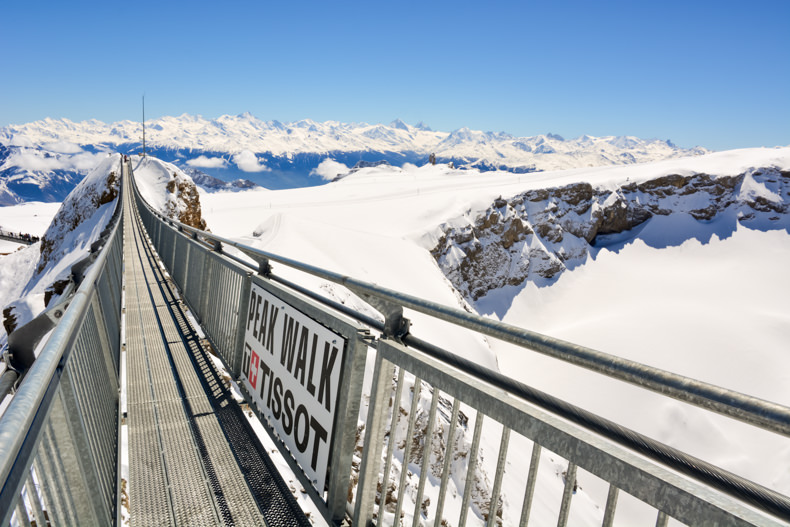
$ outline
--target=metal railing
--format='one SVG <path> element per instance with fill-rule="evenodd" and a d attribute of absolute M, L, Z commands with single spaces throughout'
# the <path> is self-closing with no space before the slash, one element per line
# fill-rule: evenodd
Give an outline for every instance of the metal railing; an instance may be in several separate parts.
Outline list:
<path fill-rule="evenodd" d="M 0 420 L 0 525 L 31 525 L 31 516 L 37 525 L 108 525 L 116 523 L 119 466 L 118 445 L 120 421 L 118 412 L 123 241 L 119 218 L 122 207 L 119 195 L 113 218 L 88 257 L 71 269 L 80 274 L 92 263 L 84 276 L 76 276 L 79 285 L 64 305 L 56 306 L 57 312 L 51 315 L 59 320 L 30 367 Z"/>
<path fill-rule="evenodd" d="M 229 370 L 238 380 L 242 373 L 244 319 L 251 284 L 276 285 L 322 305 L 337 318 L 349 317 L 382 333 L 378 339 L 362 337 L 376 352 L 373 382 L 366 420 L 357 424 L 352 405 L 344 415 L 343 428 L 358 431 L 354 452 L 337 452 L 332 465 L 333 480 L 324 489 L 308 489 L 330 523 L 342 520 L 340 499 L 356 524 L 399 522 L 402 514 L 417 525 L 431 517 L 435 526 L 444 523 L 442 510 L 450 493 L 462 496 L 458 525 L 465 525 L 470 511 L 491 526 L 497 522 L 527 524 L 542 451 L 551 451 L 566 460 L 564 491 L 558 508 L 558 526 L 568 523 L 578 466 L 610 485 L 602 524 L 612 525 L 620 490 L 655 508 L 658 526 L 666 524 L 669 516 L 687 524 L 780 525 L 776 518 L 790 521 L 789 498 L 475 364 L 412 335 L 402 309 L 407 308 L 591 370 L 785 436 L 790 436 L 790 408 L 616 357 L 371 284 L 247 246 L 180 223 L 154 211 L 136 194 L 139 213 L 155 248 Z M 359 313 L 273 274 L 270 263 L 276 262 L 348 288 L 384 315 L 384 322 Z M 502 489 L 509 444 L 513 442 L 533 448 L 521 504 L 515 518 L 503 519 Z M 476 478 L 485 477 L 485 468 L 475 466 L 485 419 L 502 426 L 493 481 L 484 500 L 472 496 Z M 470 443 L 457 451 L 456 431 L 475 423 Z M 422 461 L 415 468 L 420 483 L 406 492 L 409 467 L 414 456 Z M 470 459 L 463 476 L 453 472 L 451 459 L 463 455 Z M 422 500 L 429 484 L 438 498 L 435 509 Z M 432 393 L 427 419 L 420 403 L 420 391 Z M 430 478 L 425 464 L 433 458 L 443 460 Z M 404 491 L 414 503 L 414 512 L 404 510 Z M 228 246 L 239 250 L 246 258 L 227 253 Z M 389 481 L 392 470 L 400 471 L 396 482 Z M 412 452 L 412 436 L 420 439 Z M 395 439 L 405 426 L 405 436 Z M 678 477 L 674 470 L 692 478 Z"/>
<path fill-rule="evenodd" d="M 26 245 L 31 245 L 39 241 L 39 237 L 23 233 L 19 233 L 6 231 L 0 228 L 0 240 L 4 240 Z"/>

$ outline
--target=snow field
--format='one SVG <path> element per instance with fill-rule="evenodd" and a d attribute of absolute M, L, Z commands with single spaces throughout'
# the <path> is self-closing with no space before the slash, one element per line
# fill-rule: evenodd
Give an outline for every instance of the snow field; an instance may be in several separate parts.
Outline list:
<path fill-rule="evenodd" d="M 786 344 L 790 339 L 789 279 L 790 237 L 786 229 L 763 231 L 739 226 L 736 217 L 706 224 L 689 217 L 657 217 L 595 252 L 584 264 L 565 272 L 559 280 L 544 287 L 528 284 L 491 293 L 476 303 L 482 313 L 501 313 L 507 322 L 784 404 L 790 404 Z M 437 243 L 437 226 L 450 219 L 484 210 L 496 197 L 583 181 L 614 191 L 625 182 L 640 182 L 671 174 L 738 175 L 760 166 L 790 167 L 790 148 L 741 150 L 634 166 L 584 169 L 524 175 L 463 172 L 429 166 L 404 170 L 389 167 L 364 169 L 336 183 L 316 188 L 202 195 L 203 211 L 213 232 L 265 250 L 456 307 L 466 307 L 465 301 L 455 294 L 427 251 Z M 514 377 L 784 493 L 790 492 L 789 441 L 584 371 L 506 344 L 463 334 L 452 338 L 445 324 L 409 313 L 414 334 Z M 574 497 L 572 523 L 600 522 L 607 485 L 580 470 L 578 478 L 583 491 Z M 557 466 L 566 462 L 544 452 L 534 514 L 538 524 L 556 521 Z M 516 468 L 505 475 L 506 510 L 521 500 L 527 472 L 518 462 L 529 458 L 529 441 L 513 448 L 507 460 Z M 621 495 L 617 523 L 627 525 L 655 514 L 635 499 Z M 317 279 L 306 279 L 309 286 L 340 298 L 349 298 Z M 745 184 L 742 192 L 759 192 L 767 199 L 777 199 L 774 191 Z M 305 279 L 275 263 L 275 272 L 305 284 Z M 497 436 L 484 443 L 484 448 L 498 449 Z M 592 507 L 578 506 L 595 496 Z M 402 456 L 392 464 L 400 471 Z"/>
<path fill-rule="evenodd" d="M 14 243 L 0 241 L 0 253 L 6 252 L 3 247 L 9 247 L 9 254 L 0 257 L 0 311 L 12 302 L 23 296 L 29 282 L 33 277 L 40 254 L 40 242 L 27 246 Z M 12 206 L 0 207 L 0 226 L 9 231 L 26 233 L 39 237 L 43 236 L 61 205 L 60 203 L 30 202 Z M 25 312 L 36 313 L 43 307 L 43 289 L 27 297 L 22 307 Z M 6 341 L 6 332 L 4 327 L 0 324 L 0 344 Z"/>
<path fill-rule="evenodd" d="M 529 283 L 517 293 L 503 319 L 509 323 L 528 320 L 533 330 L 781 404 L 790 405 L 790 356 L 786 353 L 790 331 L 790 312 L 787 305 L 790 288 L 790 237 L 786 231 L 755 231 L 739 227 L 729 239 L 721 240 L 714 235 L 706 245 L 692 238 L 679 246 L 655 249 L 638 239 L 616 254 L 602 248 L 595 259 L 563 276 L 551 287 L 539 288 Z M 790 492 L 790 476 L 785 469 L 790 463 L 790 443 L 785 439 L 632 387 L 496 341 L 493 345 L 503 371 L 519 371 L 524 382 L 558 396 L 786 494 Z"/>

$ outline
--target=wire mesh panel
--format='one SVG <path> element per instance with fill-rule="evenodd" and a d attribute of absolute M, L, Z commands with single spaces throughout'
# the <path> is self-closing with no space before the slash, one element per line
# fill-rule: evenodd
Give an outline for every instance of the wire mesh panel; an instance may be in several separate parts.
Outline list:
<path fill-rule="evenodd" d="M 179 256 L 174 258 L 173 266 L 169 270 L 173 279 L 180 289 L 183 291 L 186 283 L 187 266 L 189 259 L 191 245 L 185 237 L 180 235 L 175 235 L 174 251 Z"/>
<path fill-rule="evenodd" d="M 81 446 L 80 453 L 84 470 L 95 471 L 95 477 L 98 487 L 94 492 L 100 496 L 108 510 L 113 510 L 114 504 L 116 477 L 115 470 L 117 458 L 118 384 L 115 371 L 108 357 L 104 357 L 103 349 L 110 349 L 99 335 L 99 329 L 91 310 L 76 342 L 62 380 L 63 395 L 68 407 L 74 433 L 81 436 L 75 441 Z"/>
<path fill-rule="evenodd" d="M 243 286 L 247 273 L 237 267 L 229 265 L 218 255 L 210 253 L 206 255 L 205 271 L 203 275 L 203 288 L 204 292 L 198 313 L 204 329 L 218 348 L 227 364 L 234 364 L 236 358 L 231 355 L 235 352 L 240 313 L 239 309 Z"/>
<path fill-rule="evenodd" d="M 201 300 L 206 293 L 205 266 L 207 251 L 194 244 L 189 244 L 187 263 L 187 267 L 184 279 L 184 284 L 182 289 L 182 293 L 191 306 L 196 309 L 200 309 L 194 306 L 201 306 Z"/>
<path fill-rule="evenodd" d="M 33 520 L 39 525 L 107 525 L 115 522 L 116 503 L 118 424 L 118 371 L 120 344 L 120 316 L 122 253 L 121 230 L 116 227 L 106 242 L 102 251 L 72 299 L 59 324 L 49 337 L 0 421 L 0 436 L 16 438 L 3 444 L 0 459 L 3 475 L 0 497 L 0 516 L 3 524 L 28 525 Z"/>
<path fill-rule="evenodd" d="M 648 523 L 663 524 L 671 517 L 684 524 L 771 525 L 781 524 L 741 505 L 708 488 L 684 478 L 482 382 L 391 340 L 377 342 L 378 356 L 366 423 L 367 427 L 356 495 L 355 519 L 362 524 L 395 525 L 524 525 L 530 524 L 583 525 L 611 524 L 614 515 L 625 516 L 630 511 L 617 511 L 617 497 L 627 494 L 645 504 Z M 581 476 L 589 487 L 584 499 L 578 498 Z M 597 492 L 600 500 L 588 498 Z M 604 510 L 597 503 L 608 503 Z"/>
<path fill-rule="evenodd" d="M 98 296 L 97 300 L 99 304 L 97 308 L 104 320 L 102 326 L 106 331 L 104 337 L 111 348 L 109 355 L 112 361 L 115 372 L 119 373 L 120 339 L 112 336 L 120 334 L 121 318 L 121 305 L 122 283 L 121 277 L 122 271 L 122 243 L 113 243 L 108 249 L 113 254 L 108 259 L 106 267 L 99 277 L 96 288 Z"/>

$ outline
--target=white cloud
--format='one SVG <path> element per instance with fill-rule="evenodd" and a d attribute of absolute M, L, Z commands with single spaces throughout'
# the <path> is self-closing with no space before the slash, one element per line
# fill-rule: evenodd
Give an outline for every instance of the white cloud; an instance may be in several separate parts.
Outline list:
<path fill-rule="evenodd" d="M 201 155 L 196 158 L 187 160 L 186 164 L 191 167 L 204 168 L 224 168 L 227 164 L 226 159 L 219 157 L 208 157 L 204 155 Z"/>
<path fill-rule="evenodd" d="M 248 150 L 244 150 L 232 156 L 233 161 L 238 167 L 240 169 L 245 172 L 254 172 L 268 171 L 272 170 L 261 163 L 252 151 Z"/>
<path fill-rule="evenodd" d="M 65 155 L 51 154 L 41 150 L 21 149 L 13 154 L 7 161 L 8 165 L 15 165 L 26 170 L 35 171 L 69 170 L 86 173 L 98 165 L 98 163 L 107 158 L 107 153 L 95 153 L 83 152 L 73 155 Z"/>
<path fill-rule="evenodd" d="M 48 171 L 65 168 L 63 162 L 59 157 L 53 156 L 44 156 L 40 151 L 34 150 L 22 149 L 8 158 L 8 165 L 15 165 L 25 170 L 34 171 Z"/>
<path fill-rule="evenodd" d="M 33 148 L 36 146 L 31 139 L 25 136 L 13 135 L 10 140 L 8 144 L 11 146 L 16 146 Z"/>
<path fill-rule="evenodd" d="M 58 142 L 47 143 L 42 145 L 42 149 L 54 152 L 68 154 L 74 154 L 78 153 L 83 152 L 83 149 L 77 144 L 65 141 L 56 141 Z"/>
<path fill-rule="evenodd" d="M 329 158 L 326 158 L 314 169 L 310 173 L 310 175 L 316 175 L 326 180 L 332 180 L 338 175 L 347 173 L 350 169 L 345 165 Z"/>
<path fill-rule="evenodd" d="M 103 160 L 107 158 L 107 153 L 97 153 L 93 154 L 88 152 L 81 152 L 81 153 L 71 156 L 69 161 L 72 168 L 80 172 L 88 172 L 94 168 Z"/>

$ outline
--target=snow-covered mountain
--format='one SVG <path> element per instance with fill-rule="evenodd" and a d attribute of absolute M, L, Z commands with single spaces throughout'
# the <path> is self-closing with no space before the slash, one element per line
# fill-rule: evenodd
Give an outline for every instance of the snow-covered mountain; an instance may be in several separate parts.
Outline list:
<path fill-rule="evenodd" d="M 0 296 L 3 327 L 0 331 L 0 345 L 4 342 L 8 333 L 32 320 L 63 292 L 72 277 L 72 266 L 88 255 L 92 244 L 96 241 L 109 222 L 116 207 L 120 184 L 120 154 L 103 154 L 101 162 L 83 178 L 64 200 L 40 241 L 0 260 L 0 269 L 4 263 L 10 267 L 0 270 L 0 286 L 4 294 Z M 192 180 L 176 166 L 151 158 L 136 160 L 135 165 L 146 177 L 139 179 L 139 186 L 149 202 L 161 212 L 186 224 L 205 229 L 207 225 L 202 217 L 198 190 Z"/>
<path fill-rule="evenodd" d="M 40 241 L 24 249 L 13 260 L 35 265 L 31 268 L 27 267 L 16 269 L 16 283 L 2 285 L 11 289 L 16 289 L 18 298 L 9 304 L 3 306 L 3 330 L 0 334 L 0 344 L 5 341 L 6 335 L 34 318 L 63 293 L 72 278 L 72 266 L 90 254 L 91 245 L 98 239 L 110 220 L 116 208 L 120 185 L 120 155 L 103 156 L 103 160 L 74 188 L 64 201 Z M 27 278 L 27 283 L 22 282 L 22 278 Z"/>
<path fill-rule="evenodd" d="M 386 160 L 395 167 L 407 163 L 423 165 L 434 152 L 438 163 L 453 163 L 455 167 L 523 173 L 548 170 L 639 163 L 706 153 L 704 148 L 680 148 L 667 141 L 641 139 L 634 137 L 581 137 L 567 140 L 552 134 L 529 137 L 518 137 L 505 133 L 482 132 L 463 128 L 450 132 L 435 131 L 422 124 L 411 126 L 398 119 L 389 124 L 343 123 L 337 121 L 317 122 L 308 119 L 290 123 L 263 121 L 247 113 L 236 116 L 227 115 L 212 119 L 188 115 L 155 119 L 146 123 L 146 144 L 152 155 L 182 167 L 198 168 L 210 175 L 226 181 L 247 176 L 266 188 L 290 188 L 322 184 L 325 179 L 315 176 L 315 169 L 327 158 L 350 168 L 359 161 L 372 162 Z M 85 148 L 137 152 L 141 148 L 142 127 L 140 123 L 125 120 L 109 124 L 94 120 L 75 123 L 69 119 L 50 119 L 0 128 L 0 145 L 21 146 L 56 144 Z"/>
<path fill-rule="evenodd" d="M 89 151 L 71 143 L 51 143 L 35 146 L 31 143 L 25 142 L 26 146 L 0 144 L 0 206 L 9 205 L 30 201 L 53 202 L 61 202 L 88 173 L 110 155 L 109 152 L 102 152 L 90 147 Z"/>

